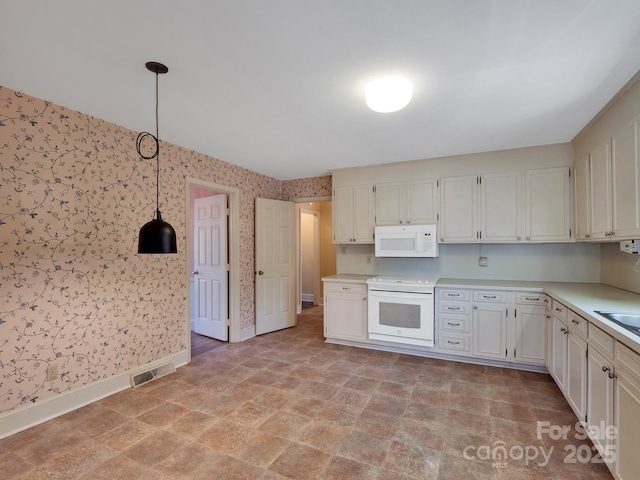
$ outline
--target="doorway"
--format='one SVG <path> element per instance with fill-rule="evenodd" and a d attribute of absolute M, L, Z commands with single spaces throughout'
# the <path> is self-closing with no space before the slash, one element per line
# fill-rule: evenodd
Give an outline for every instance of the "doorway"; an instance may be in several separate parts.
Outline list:
<path fill-rule="evenodd" d="M 189 331 L 224 341 L 236 342 L 240 341 L 239 284 L 239 222 L 238 189 L 187 177 L 187 255 L 188 317 Z M 192 350 L 191 333 L 189 339 L 189 352 Z"/>
<path fill-rule="evenodd" d="M 323 286 L 320 278 L 336 274 L 336 247 L 333 243 L 332 210 L 331 197 L 296 199 L 297 239 L 297 269 L 298 273 L 297 292 L 297 314 L 301 313 L 303 308 L 315 306 L 324 304 Z"/>

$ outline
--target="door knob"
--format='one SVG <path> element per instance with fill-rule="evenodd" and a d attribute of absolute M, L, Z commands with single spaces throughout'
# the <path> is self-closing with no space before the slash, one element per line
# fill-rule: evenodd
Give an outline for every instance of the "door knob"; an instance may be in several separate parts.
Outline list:
<path fill-rule="evenodd" d="M 264 272 L 260 270 L 258 273 L 259 275 L 263 275 L 264 273 Z"/>
<path fill-rule="evenodd" d="M 192 275 L 199 275 L 199 271 L 194 271 L 193 270 Z"/>

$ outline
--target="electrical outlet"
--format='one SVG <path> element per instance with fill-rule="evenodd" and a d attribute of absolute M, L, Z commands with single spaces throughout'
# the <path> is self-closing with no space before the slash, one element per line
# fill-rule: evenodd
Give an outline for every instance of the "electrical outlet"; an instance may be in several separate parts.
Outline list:
<path fill-rule="evenodd" d="M 487 267 L 488 263 L 488 260 L 486 256 L 480 256 L 479 259 L 479 266 L 482 267 Z"/>
<path fill-rule="evenodd" d="M 342 246 L 341 249 L 341 254 L 344 255 L 346 254 L 346 246 Z"/>
<path fill-rule="evenodd" d="M 366 264 L 371 264 L 372 262 L 372 257 L 371 255 L 367 255 L 366 258 Z"/>
<path fill-rule="evenodd" d="M 47 367 L 47 381 L 52 381 L 57 379 L 59 375 L 58 370 L 58 365 L 56 364 L 52 364 Z"/>

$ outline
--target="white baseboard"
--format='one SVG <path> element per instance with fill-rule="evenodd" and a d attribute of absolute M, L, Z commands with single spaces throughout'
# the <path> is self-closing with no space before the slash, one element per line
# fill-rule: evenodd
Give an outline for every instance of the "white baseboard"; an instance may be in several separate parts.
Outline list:
<path fill-rule="evenodd" d="M 314 302 L 314 295 L 312 294 L 306 293 L 302 293 L 301 296 L 302 301 L 305 302 Z"/>
<path fill-rule="evenodd" d="M 256 336 L 255 331 L 255 326 L 253 325 L 240 330 L 240 340 L 241 342 L 247 340 Z"/>
<path fill-rule="evenodd" d="M 0 416 L 0 438 L 6 437 L 69 412 L 131 387 L 130 380 L 131 375 L 143 372 L 172 361 L 177 368 L 190 362 L 190 351 L 184 350 L 164 358 L 136 368 L 72 391 L 66 392 L 38 403 L 5 413 Z"/>

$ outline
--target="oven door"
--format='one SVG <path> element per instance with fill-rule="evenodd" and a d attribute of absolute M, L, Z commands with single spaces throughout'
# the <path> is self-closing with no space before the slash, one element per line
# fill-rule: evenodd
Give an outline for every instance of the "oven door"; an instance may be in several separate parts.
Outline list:
<path fill-rule="evenodd" d="M 434 347 L 434 296 L 432 292 L 426 293 L 417 293 L 374 290 L 370 289 L 368 296 L 368 322 L 370 339 Z"/>

